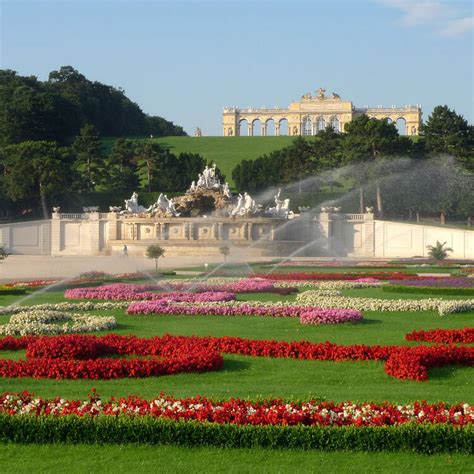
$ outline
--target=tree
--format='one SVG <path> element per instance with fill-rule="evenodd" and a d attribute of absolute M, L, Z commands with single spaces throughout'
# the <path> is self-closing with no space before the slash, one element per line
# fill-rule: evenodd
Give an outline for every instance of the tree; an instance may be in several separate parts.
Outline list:
<path fill-rule="evenodd" d="M 453 156 L 464 166 L 469 169 L 474 170 L 474 130 L 463 117 L 445 105 L 435 107 L 422 129 L 425 141 L 426 151 L 431 154 L 448 154 Z"/>
<path fill-rule="evenodd" d="M 412 147 L 409 137 L 400 137 L 397 129 L 394 123 L 389 123 L 387 119 L 379 120 L 374 118 L 370 118 L 366 115 L 362 115 L 345 125 L 346 136 L 343 141 L 343 151 L 345 160 L 347 164 L 353 164 L 397 156 L 409 155 Z M 379 216 L 383 216 L 382 189 L 381 191 L 380 178 L 384 176 L 383 165 L 370 168 L 375 172 L 371 179 L 375 180 L 377 208 Z M 362 176 L 358 176 L 359 181 L 361 208 L 360 212 L 364 212 L 363 197 L 363 184 Z"/>
<path fill-rule="evenodd" d="M 107 188 L 117 191 L 127 192 L 138 188 L 140 183 L 138 175 L 137 152 L 135 142 L 121 138 L 114 143 L 110 154 L 107 159 L 107 166 L 110 179 L 107 185 Z"/>
<path fill-rule="evenodd" d="M 9 254 L 2 245 L 1 247 L 0 245 L 0 264 L 4 260 L 9 256 Z"/>
<path fill-rule="evenodd" d="M 44 218 L 49 218 L 48 203 L 48 198 L 60 195 L 65 189 L 69 189 L 75 178 L 72 156 L 68 149 L 59 147 L 56 142 L 38 141 L 27 141 L 16 145 L 12 145 L 4 148 L 2 152 L 4 156 L 4 193 L 14 201 L 34 197 L 39 197 Z"/>
<path fill-rule="evenodd" d="M 223 255 L 225 262 L 227 259 L 227 257 L 230 253 L 230 247 L 225 245 L 226 246 L 222 246 L 219 248 L 219 252 Z"/>
<path fill-rule="evenodd" d="M 74 141 L 72 148 L 76 156 L 76 164 L 85 167 L 86 188 L 89 193 L 94 190 L 96 184 L 107 181 L 106 172 L 103 163 L 104 158 L 99 134 L 94 126 L 90 124 L 86 124 L 80 131 L 80 133 Z"/>
<path fill-rule="evenodd" d="M 150 259 L 154 259 L 155 261 L 155 269 L 157 272 L 158 268 L 158 259 L 164 256 L 165 252 L 165 250 L 160 246 L 156 244 L 157 245 L 149 245 L 146 250 L 146 256 Z"/>
<path fill-rule="evenodd" d="M 437 241 L 435 246 L 429 245 L 427 247 L 429 251 L 428 253 L 430 257 L 434 258 L 436 261 L 440 262 L 446 259 L 448 255 L 448 252 L 452 252 L 453 250 L 452 248 L 446 247 L 445 246 L 447 242 L 445 242 L 442 244 L 438 241 Z"/>

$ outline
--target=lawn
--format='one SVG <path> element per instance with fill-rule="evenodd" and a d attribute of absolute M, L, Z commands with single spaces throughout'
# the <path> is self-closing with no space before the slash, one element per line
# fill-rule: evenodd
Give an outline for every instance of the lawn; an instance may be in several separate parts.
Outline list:
<path fill-rule="evenodd" d="M 214 161 L 225 175 L 227 180 L 231 186 L 233 186 L 232 171 L 242 160 L 252 160 L 263 155 L 290 145 L 295 137 L 284 136 L 276 137 L 173 137 L 166 137 L 156 138 L 152 140 L 158 143 L 169 149 L 172 153 L 177 154 L 184 152 L 198 153 L 203 156 L 206 161 Z M 103 140 L 106 151 L 110 150 L 115 138 L 107 138 Z"/>
<path fill-rule="evenodd" d="M 453 402 L 474 403 L 472 368 L 448 366 L 429 370 L 429 381 L 421 382 L 394 379 L 384 372 L 384 363 L 375 361 L 343 362 L 309 361 L 281 358 L 253 357 L 225 354 L 223 370 L 198 374 L 185 374 L 139 379 L 89 380 L 61 380 L 18 378 L 0 378 L 0 392 L 27 390 L 43 397 L 86 398 L 93 386 L 102 397 L 136 395 L 150 399 L 162 392 L 177 397 L 201 395 L 216 399 L 240 398 L 253 399 L 280 397 L 293 400 L 322 399 L 340 401 L 409 403 L 418 400 Z M 462 455 L 424 456 L 412 453 L 334 453 L 255 449 L 247 450 L 132 445 L 120 446 L 49 446 L 0 444 L 0 472 L 12 472 L 13 459 L 16 472 L 45 472 L 58 469 L 66 462 L 71 463 L 71 472 L 149 471 L 154 470 L 178 472 L 329 472 L 347 469 L 350 461 L 352 472 L 379 472 L 382 465 L 384 472 L 397 472 L 401 469 L 463 471 L 468 471 L 470 457 Z M 119 326 L 114 332 L 125 335 L 132 334 L 143 337 L 158 335 L 236 336 L 249 339 L 304 340 L 315 342 L 329 341 L 340 344 L 417 345 L 404 340 L 404 335 L 416 329 L 459 328 L 472 325 L 474 311 L 441 317 L 435 312 L 364 312 L 364 322 L 357 324 L 302 326 L 297 318 L 283 318 L 236 316 L 126 316 L 124 309 L 91 313 L 116 316 Z M 423 296 L 384 293 L 378 288 L 343 291 L 346 296 L 419 299 Z M 33 294 L 24 304 L 54 303 L 64 301 L 63 290 Z M 270 294 L 237 295 L 240 300 L 280 301 L 294 300 L 295 295 L 285 296 Z M 24 358 L 24 352 L 1 351 L 0 358 Z M 8 305 L 25 297 L 1 296 L 0 305 Z M 321 271 L 311 267 L 296 267 L 290 270 L 285 267 L 284 271 Z M 339 272 L 341 268 L 327 268 L 326 271 Z M 9 319 L 5 316 L 0 316 L 2 324 Z"/>

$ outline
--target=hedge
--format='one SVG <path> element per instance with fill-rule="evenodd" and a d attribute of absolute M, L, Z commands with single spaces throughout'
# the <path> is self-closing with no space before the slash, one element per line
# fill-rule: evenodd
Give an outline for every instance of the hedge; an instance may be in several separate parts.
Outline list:
<path fill-rule="evenodd" d="M 0 287 L 0 296 L 7 295 L 22 295 L 26 294 L 26 288 L 22 287 L 14 287 L 10 288 Z"/>
<path fill-rule="evenodd" d="M 382 285 L 382 291 L 392 293 L 413 293 L 422 294 L 445 295 L 470 296 L 474 296 L 474 288 L 450 288 L 428 287 L 422 287 L 402 285 Z"/>
<path fill-rule="evenodd" d="M 207 422 L 165 420 L 151 417 L 107 416 L 90 417 L 66 416 L 62 417 L 0 414 L 0 441 L 20 443 L 82 443 L 95 444 L 136 443 L 177 445 L 186 447 L 199 446 L 211 446 L 227 448 L 247 448 L 260 447 L 264 448 L 317 449 L 325 451 L 351 450 L 356 451 L 396 451 L 405 450 L 428 454 L 445 452 L 474 453 L 474 429 L 472 425 L 467 425 L 462 428 L 439 424 L 405 424 L 387 427 L 321 426 L 274 426 L 215 424 Z"/>

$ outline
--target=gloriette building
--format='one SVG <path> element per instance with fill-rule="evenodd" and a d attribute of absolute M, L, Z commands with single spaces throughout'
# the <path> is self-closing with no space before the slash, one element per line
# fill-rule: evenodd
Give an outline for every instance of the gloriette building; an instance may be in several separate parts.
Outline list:
<path fill-rule="evenodd" d="M 273 135 L 277 136 L 284 135 L 296 136 L 301 135 L 315 135 L 330 125 L 337 131 L 343 132 L 345 125 L 357 117 L 364 114 L 374 118 L 381 119 L 385 118 L 397 124 L 401 134 L 408 135 L 418 135 L 422 117 L 422 111 L 421 106 L 406 105 L 402 107 L 393 106 L 389 107 L 368 107 L 358 108 L 353 105 L 352 101 L 343 100 L 336 92 L 327 97 L 325 89 L 319 88 L 314 95 L 307 93 L 302 96 L 300 100 L 290 104 L 288 108 L 248 108 L 224 107 L 223 114 L 223 136 L 252 136 L 256 135 L 267 136 Z"/>

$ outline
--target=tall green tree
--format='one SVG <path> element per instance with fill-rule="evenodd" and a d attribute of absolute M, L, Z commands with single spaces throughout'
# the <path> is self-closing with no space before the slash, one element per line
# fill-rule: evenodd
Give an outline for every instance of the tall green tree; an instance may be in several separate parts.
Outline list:
<path fill-rule="evenodd" d="M 57 143 L 44 141 L 27 141 L 16 145 L 11 145 L 3 149 L 5 174 L 3 183 L 5 194 L 14 201 L 33 197 L 39 199 L 44 218 L 49 218 L 49 209 L 48 200 L 63 193 L 65 189 L 69 189 L 75 178 L 73 170 L 73 158 L 68 148 L 59 147 Z"/>
<path fill-rule="evenodd" d="M 447 105 L 435 107 L 432 113 L 428 118 L 427 122 L 422 128 L 422 132 L 424 136 L 426 151 L 431 154 L 448 154 L 452 156 L 466 168 L 474 171 L 474 130 L 463 117 L 452 110 Z"/>
<path fill-rule="evenodd" d="M 76 163 L 81 173 L 85 178 L 86 189 L 89 193 L 94 190 L 97 184 L 107 181 L 107 172 L 104 166 L 104 160 L 103 149 L 99 134 L 96 128 L 92 124 L 87 124 L 81 129 L 79 134 L 74 141 L 72 148 L 76 156 Z"/>
<path fill-rule="evenodd" d="M 381 120 L 370 118 L 366 115 L 363 115 L 346 124 L 345 130 L 346 134 L 343 141 L 343 152 L 346 163 L 353 164 L 361 163 L 401 156 L 408 156 L 411 152 L 412 144 L 409 138 L 399 136 L 396 126 L 385 119 Z M 370 177 L 375 181 L 377 210 L 380 217 L 383 215 L 382 191 L 380 182 L 380 178 L 385 174 L 383 163 L 378 166 L 372 166 L 371 169 L 375 173 Z M 364 213 L 363 194 L 364 177 L 363 172 L 356 176 L 359 182 L 360 194 L 360 211 Z"/>
<path fill-rule="evenodd" d="M 110 178 L 106 186 L 109 189 L 117 191 L 131 191 L 137 189 L 140 183 L 139 181 L 136 145 L 134 141 L 120 138 L 114 144 L 106 162 Z"/>

